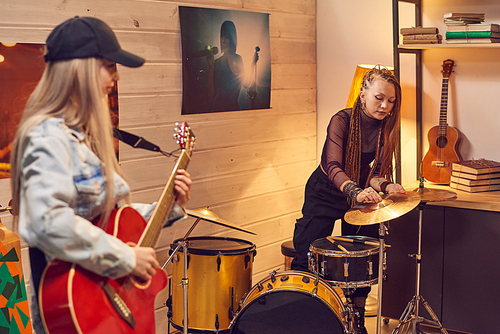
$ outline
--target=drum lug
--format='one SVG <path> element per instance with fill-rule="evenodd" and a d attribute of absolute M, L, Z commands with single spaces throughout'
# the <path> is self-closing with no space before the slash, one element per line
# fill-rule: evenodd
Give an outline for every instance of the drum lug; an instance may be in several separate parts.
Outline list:
<path fill-rule="evenodd" d="M 319 275 L 320 274 L 316 274 L 316 278 L 313 284 L 316 288 L 317 287 L 319 283 L 320 280 Z"/>
<path fill-rule="evenodd" d="M 371 261 L 367 262 L 368 268 L 367 267 L 368 271 L 368 275 L 371 276 L 373 275 L 373 263 L 374 262 Z"/>
<path fill-rule="evenodd" d="M 348 277 L 349 275 L 349 264 L 350 263 L 346 262 L 344 264 L 344 277 Z"/>
<path fill-rule="evenodd" d="M 245 269 L 249 268 L 248 267 L 248 262 L 249 264 L 251 257 L 250 259 L 250 255 L 247 254 L 245 257 Z"/>
<path fill-rule="evenodd" d="M 221 271 L 220 270 L 221 262 L 221 255 L 220 252 L 217 258 L 217 272 Z"/>
<path fill-rule="evenodd" d="M 325 260 L 323 260 L 321 265 L 321 273 L 323 276 L 324 277 L 328 275 L 327 268 L 328 268 L 327 265 L 327 261 Z"/>

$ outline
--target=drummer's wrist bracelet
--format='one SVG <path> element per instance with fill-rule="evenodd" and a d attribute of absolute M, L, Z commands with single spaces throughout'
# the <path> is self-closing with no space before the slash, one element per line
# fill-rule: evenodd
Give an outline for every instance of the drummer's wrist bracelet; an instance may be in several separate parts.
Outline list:
<path fill-rule="evenodd" d="M 357 197 L 363 190 L 353 181 L 348 181 L 344 186 L 342 192 L 346 195 L 356 204 L 358 204 Z"/>
<path fill-rule="evenodd" d="M 380 186 L 381 192 L 386 193 L 387 193 L 386 190 L 387 186 L 391 184 L 392 184 L 394 183 L 387 181 L 385 181 L 381 183 Z"/>

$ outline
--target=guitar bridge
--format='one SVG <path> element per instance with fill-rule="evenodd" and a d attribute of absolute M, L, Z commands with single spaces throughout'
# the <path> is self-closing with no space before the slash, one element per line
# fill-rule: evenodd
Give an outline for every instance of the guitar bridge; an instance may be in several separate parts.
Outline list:
<path fill-rule="evenodd" d="M 113 306 L 122 319 L 133 329 L 136 324 L 136 322 L 130 310 L 120 296 L 116 292 L 111 285 L 110 286 L 107 281 L 102 287 L 105 293 Z"/>
<path fill-rule="evenodd" d="M 441 161 L 432 161 L 432 166 L 441 167 L 449 167 L 450 163 L 449 162 Z"/>

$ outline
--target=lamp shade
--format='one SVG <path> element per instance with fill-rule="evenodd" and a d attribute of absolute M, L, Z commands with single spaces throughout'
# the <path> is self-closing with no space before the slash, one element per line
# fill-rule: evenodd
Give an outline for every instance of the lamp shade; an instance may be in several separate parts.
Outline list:
<path fill-rule="evenodd" d="M 377 65 L 359 64 L 361 65 L 357 65 L 347 102 L 346 108 L 352 108 L 359 94 L 361 87 L 362 82 L 365 75 L 368 72 L 372 69 L 377 66 L 390 70 L 393 75 L 394 73 L 394 68 L 392 67 Z"/>

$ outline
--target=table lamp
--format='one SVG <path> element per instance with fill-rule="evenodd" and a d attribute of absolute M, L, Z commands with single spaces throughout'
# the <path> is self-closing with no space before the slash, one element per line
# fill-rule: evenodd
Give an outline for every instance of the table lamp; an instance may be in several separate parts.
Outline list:
<path fill-rule="evenodd" d="M 361 86 L 362 81 L 366 73 L 375 67 L 380 66 L 381 68 L 385 68 L 389 70 L 394 74 L 394 69 L 395 68 L 381 65 L 375 65 L 361 64 L 357 65 L 353 80 L 350 91 L 347 103 L 346 108 L 350 108 L 354 105 L 355 101 L 359 94 Z"/>

